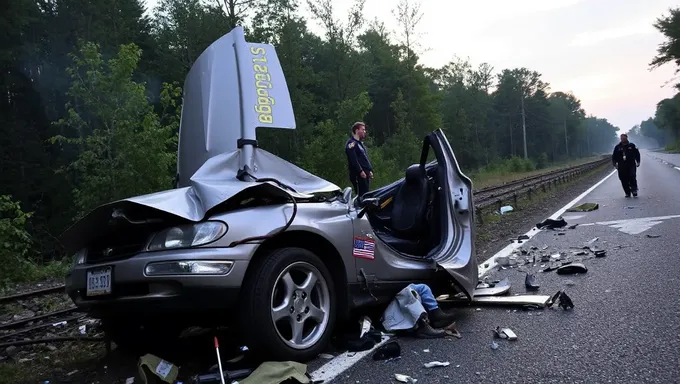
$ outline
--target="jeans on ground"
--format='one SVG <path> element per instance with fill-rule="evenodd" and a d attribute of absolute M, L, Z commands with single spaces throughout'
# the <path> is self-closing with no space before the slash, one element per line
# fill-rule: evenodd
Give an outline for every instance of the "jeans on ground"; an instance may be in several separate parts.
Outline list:
<path fill-rule="evenodd" d="M 438 305 L 434 296 L 429 286 L 425 284 L 412 284 L 413 288 L 419 295 L 421 299 L 421 302 L 424 308 L 429 312 L 433 310 L 438 308 Z"/>

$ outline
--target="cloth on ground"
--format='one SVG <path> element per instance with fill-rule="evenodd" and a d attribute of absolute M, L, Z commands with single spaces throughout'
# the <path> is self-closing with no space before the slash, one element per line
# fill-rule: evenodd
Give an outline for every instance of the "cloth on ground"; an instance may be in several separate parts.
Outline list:
<path fill-rule="evenodd" d="M 437 308 L 438 306 L 430 288 L 424 284 L 410 284 L 399 292 L 388 306 L 383 314 L 382 324 L 386 331 L 409 330 L 414 329 L 422 315 L 427 312 L 426 308 L 424 304 L 428 306 L 430 310 Z"/>
<path fill-rule="evenodd" d="M 168 383 L 174 383 L 178 374 L 178 367 L 152 354 L 147 354 L 139 358 L 138 369 L 140 377 L 145 384 L 152 384 L 165 382 Z"/>
<path fill-rule="evenodd" d="M 238 381 L 241 384 L 280 384 L 292 379 L 297 381 L 299 383 L 306 384 L 311 382 L 310 378 L 307 375 L 307 365 L 287 360 L 286 362 L 265 362 L 259 365 L 257 369 L 246 378 Z"/>

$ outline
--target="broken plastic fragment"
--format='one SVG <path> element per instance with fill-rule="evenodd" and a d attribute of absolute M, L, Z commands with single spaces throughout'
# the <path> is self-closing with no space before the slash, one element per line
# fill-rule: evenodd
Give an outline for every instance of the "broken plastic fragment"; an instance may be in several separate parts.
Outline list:
<path fill-rule="evenodd" d="M 407 375 L 399 374 L 395 374 L 395 379 L 400 382 L 405 383 L 413 383 L 417 382 L 417 379 L 415 379 Z"/>
<path fill-rule="evenodd" d="M 586 266 L 580 263 L 571 263 L 564 265 L 564 263 L 561 267 L 557 268 L 556 273 L 561 275 L 566 274 L 587 273 L 588 270 L 587 270 Z"/>
<path fill-rule="evenodd" d="M 601 257 L 605 257 L 606 255 L 606 250 L 598 250 L 594 251 L 595 258 L 596 257 L 600 258 Z"/>
<path fill-rule="evenodd" d="M 492 340 L 491 347 L 493 350 L 497 350 L 499 346 L 494 340 L 493 342 Z"/>
<path fill-rule="evenodd" d="M 543 222 L 536 224 L 536 228 L 540 229 L 545 228 L 550 229 L 561 228 L 567 226 L 567 222 L 561 216 L 556 219 L 553 219 L 549 218 L 544 220 Z"/>
<path fill-rule="evenodd" d="M 397 341 L 393 340 L 383 345 L 377 349 L 372 358 L 376 361 L 381 360 L 386 360 L 399 357 L 401 354 L 401 349 L 400 345 Z"/>
<path fill-rule="evenodd" d="M 431 362 L 425 363 L 424 366 L 426 368 L 441 367 L 445 367 L 451 364 L 447 360 L 446 362 L 434 361 Z"/>
<path fill-rule="evenodd" d="M 527 274 L 525 280 L 525 286 L 527 290 L 536 290 L 540 288 L 539 284 L 537 284 L 535 280 L 535 276 L 532 274 Z"/>
<path fill-rule="evenodd" d="M 560 300 L 559 306 L 566 310 L 569 308 L 574 308 L 574 305 L 571 299 L 566 293 L 567 292 L 562 291 L 559 297 L 559 302 Z"/>
<path fill-rule="evenodd" d="M 660 236 L 661 235 L 657 235 L 647 234 L 646 236 L 649 238 L 659 238 Z"/>
<path fill-rule="evenodd" d="M 516 334 L 509 328 L 505 328 L 497 327 L 494 331 L 497 337 L 504 339 L 512 340 L 516 340 L 517 338 Z"/>

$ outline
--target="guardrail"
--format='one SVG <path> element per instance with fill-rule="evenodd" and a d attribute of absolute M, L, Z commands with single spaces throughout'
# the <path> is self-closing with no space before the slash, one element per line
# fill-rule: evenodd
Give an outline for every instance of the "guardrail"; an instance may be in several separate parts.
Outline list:
<path fill-rule="evenodd" d="M 605 156 L 597 160 L 571 167 L 561 169 L 495 186 L 484 188 L 473 192 L 473 198 L 476 215 L 481 225 L 483 222 L 483 211 L 493 205 L 498 211 L 503 205 L 503 203 L 510 203 L 516 207 L 518 199 L 525 194 L 528 199 L 531 199 L 533 194 L 539 190 L 546 192 L 561 183 L 571 181 L 586 173 L 609 164 L 611 160 L 609 156 Z"/>

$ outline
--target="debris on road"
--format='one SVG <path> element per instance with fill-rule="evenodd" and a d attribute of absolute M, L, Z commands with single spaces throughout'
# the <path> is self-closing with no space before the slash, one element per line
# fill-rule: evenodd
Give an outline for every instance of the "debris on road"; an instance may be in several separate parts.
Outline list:
<path fill-rule="evenodd" d="M 527 273 L 525 280 L 525 286 L 527 290 L 531 290 L 532 291 L 537 290 L 541 287 L 540 286 L 535 280 L 536 280 L 534 275 L 532 274 Z"/>
<path fill-rule="evenodd" d="M 174 383 L 178 375 L 178 367 L 173 364 L 154 355 L 150 354 L 147 354 L 139 358 L 138 368 L 139 374 L 144 383 L 150 384 L 153 383 L 157 383 L 156 377 L 167 383 Z"/>
<path fill-rule="evenodd" d="M 474 296 L 495 296 L 504 294 L 508 292 L 511 287 L 508 278 L 506 278 L 497 283 L 485 284 L 487 286 L 483 288 L 478 288 L 474 290 Z"/>
<path fill-rule="evenodd" d="M 531 305 L 535 305 L 543 308 L 550 299 L 550 296 L 544 295 L 516 295 L 514 296 L 490 296 L 474 297 L 472 302 L 477 304 L 498 305 L 515 305 L 520 306 Z"/>
<path fill-rule="evenodd" d="M 444 367 L 449 366 L 450 364 L 450 362 L 446 361 L 447 362 L 433 361 L 431 362 L 425 363 L 424 366 L 425 368 Z"/>
<path fill-rule="evenodd" d="M 403 383 L 416 383 L 417 381 L 417 379 L 415 379 L 407 375 L 399 374 L 395 374 L 395 379 L 400 382 Z"/>
<path fill-rule="evenodd" d="M 659 238 L 660 236 L 661 235 L 657 235 L 647 234 L 646 237 L 651 238 Z"/>
<path fill-rule="evenodd" d="M 387 360 L 396 358 L 401 356 L 401 346 L 397 341 L 393 340 L 383 345 L 376 350 L 372 357 L 374 361 Z"/>
<path fill-rule="evenodd" d="M 511 206 L 502 206 L 499 211 L 502 216 L 504 214 L 507 213 L 511 212 L 515 209 Z"/>
<path fill-rule="evenodd" d="M 584 204 L 567 209 L 567 212 L 588 212 L 596 210 L 599 208 L 599 204 L 595 203 L 582 203 Z"/>
<path fill-rule="evenodd" d="M 557 268 L 556 273 L 561 275 L 566 274 L 574 274 L 587 273 L 587 267 L 581 263 L 570 263 L 566 265 L 562 265 L 561 267 Z"/>
<path fill-rule="evenodd" d="M 495 336 L 499 338 L 506 339 L 512 341 L 517 340 L 517 337 L 515 333 L 509 328 L 501 328 L 500 326 L 495 328 L 494 330 Z"/>
<path fill-rule="evenodd" d="M 270 361 L 260 364 L 247 378 L 238 381 L 241 384 L 279 384 L 291 381 L 303 384 L 310 383 L 311 381 L 307 373 L 307 365 L 301 363 L 290 361 L 279 362 Z"/>
<path fill-rule="evenodd" d="M 543 222 L 536 224 L 536 228 L 541 229 L 545 228 L 548 229 L 553 229 L 562 228 L 568 225 L 564 218 L 560 216 L 556 219 L 553 219 L 549 218 L 544 220 Z"/>
<path fill-rule="evenodd" d="M 566 291 L 558 290 L 549 300 L 546 307 L 551 307 L 558 300 L 558 306 L 562 307 L 565 311 L 569 308 L 574 308 L 574 304 L 570 297 L 566 293 Z"/>
<path fill-rule="evenodd" d="M 499 347 L 499 345 L 494 341 L 491 342 L 491 347 L 493 350 L 497 350 Z"/>

